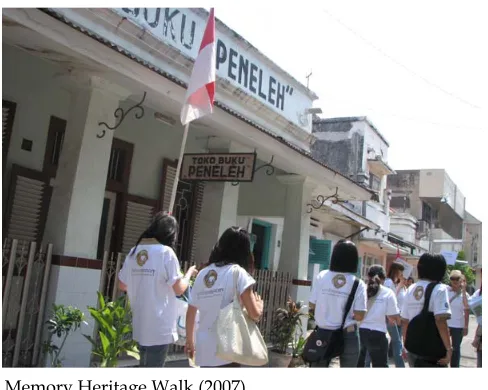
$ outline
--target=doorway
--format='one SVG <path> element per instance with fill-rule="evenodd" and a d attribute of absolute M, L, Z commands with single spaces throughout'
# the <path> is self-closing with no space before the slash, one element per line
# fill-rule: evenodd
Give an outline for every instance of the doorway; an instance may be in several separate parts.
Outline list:
<path fill-rule="evenodd" d="M 254 265 L 256 269 L 260 269 L 269 270 L 269 261 L 271 240 L 271 236 L 272 224 L 267 222 L 254 219 L 252 226 L 252 233 L 255 240 L 253 250 L 254 260 L 255 264 Z"/>
<path fill-rule="evenodd" d="M 111 244 L 112 239 L 112 235 L 115 227 L 114 224 L 115 207 L 117 198 L 117 194 L 115 192 L 105 191 L 105 193 L 102 211 L 99 233 L 97 253 L 97 258 L 102 259 L 105 251 L 111 252 L 113 248 Z"/>

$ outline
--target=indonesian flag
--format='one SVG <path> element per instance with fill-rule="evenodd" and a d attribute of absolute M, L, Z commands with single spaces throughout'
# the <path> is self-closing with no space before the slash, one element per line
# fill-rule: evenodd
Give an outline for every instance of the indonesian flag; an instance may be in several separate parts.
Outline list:
<path fill-rule="evenodd" d="M 215 26 L 214 9 L 211 8 L 209 17 L 202 40 L 198 56 L 195 61 L 193 69 L 181 113 L 181 121 L 183 125 L 213 112 L 213 108 L 215 91 L 216 69 L 216 55 Z"/>

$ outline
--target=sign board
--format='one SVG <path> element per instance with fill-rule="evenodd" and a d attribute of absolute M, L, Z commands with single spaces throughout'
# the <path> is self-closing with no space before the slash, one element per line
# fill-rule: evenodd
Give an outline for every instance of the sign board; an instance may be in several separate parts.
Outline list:
<path fill-rule="evenodd" d="M 253 181 L 256 154 L 252 153 L 222 153 L 218 154 L 185 154 L 182 163 L 180 175 L 180 180 L 216 181 L 249 182 Z"/>
<path fill-rule="evenodd" d="M 216 26 L 216 75 L 238 88 L 244 91 L 255 99 L 297 126 L 311 132 L 311 120 L 304 124 L 300 120 L 301 116 L 313 105 L 313 99 L 306 88 L 263 55 L 235 32 L 217 21 Z M 198 54 L 208 16 L 198 9 L 184 8 L 113 8 L 114 12 L 130 20 L 162 42 L 172 46 L 190 58 L 195 59 Z"/>
<path fill-rule="evenodd" d="M 401 258 L 396 258 L 394 262 L 403 265 L 404 267 L 403 275 L 405 279 L 408 279 L 411 275 L 413 270 L 413 266 Z"/>
<path fill-rule="evenodd" d="M 458 253 L 459 252 L 455 251 L 442 250 L 440 254 L 443 255 L 446 261 L 447 265 L 455 265 L 458 254 Z"/>

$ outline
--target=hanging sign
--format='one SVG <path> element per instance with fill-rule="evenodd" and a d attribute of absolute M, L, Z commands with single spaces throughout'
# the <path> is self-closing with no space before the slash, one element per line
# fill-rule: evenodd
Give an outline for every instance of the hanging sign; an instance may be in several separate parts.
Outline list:
<path fill-rule="evenodd" d="M 219 154 L 185 154 L 182 163 L 180 178 L 182 180 L 215 181 L 246 182 L 251 182 L 253 179 L 256 155 L 253 153 L 221 153 Z"/>
<path fill-rule="evenodd" d="M 411 276 L 413 270 L 413 266 L 400 257 L 397 257 L 394 262 L 403 265 L 404 268 L 403 275 L 404 278 L 407 279 Z"/>
<path fill-rule="evenodd" d="M 442 250 L 440 254 L 443 255 L 446 261 L 447 265 L 455 265 L 458 254 L 458 253 L 459 252 L 455 251 Z"/>

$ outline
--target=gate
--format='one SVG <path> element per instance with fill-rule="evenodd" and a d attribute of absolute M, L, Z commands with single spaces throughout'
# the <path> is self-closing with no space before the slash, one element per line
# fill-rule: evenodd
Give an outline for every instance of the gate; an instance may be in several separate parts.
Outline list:
<path fill-rule="evenodd" d="M 32 242 L 6 239 L 4 242 L 2 256 L 2 289 L 3 293 L 2 310 L 2 367 L 34 367 L 38 365 L 40 355 L 45 308 L 48 289 L 52 255 L 52 244 L 38 248 L 37 242 Z"/>

